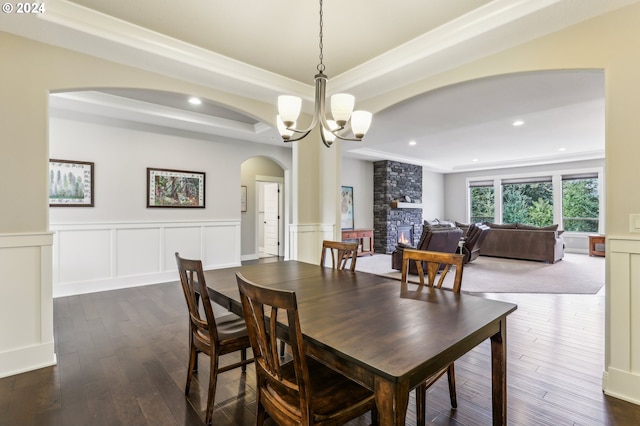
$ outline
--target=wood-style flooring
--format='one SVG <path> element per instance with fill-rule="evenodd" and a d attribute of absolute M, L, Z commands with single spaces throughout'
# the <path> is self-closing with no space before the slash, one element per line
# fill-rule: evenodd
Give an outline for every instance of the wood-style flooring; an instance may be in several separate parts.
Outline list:
<path fill-rule="evenodd" d="M 22 374 L 0 379 L 0 426 L 203 425 L 208 369 L 206 357 L 201 358 L 199 375 L 203 381 L 194 383 L 188 399 L 183 393 L 188 355 L 187 311 L 180 285 L 176 282 L 128 289 L 54 299 L 55 343 L 58 365 Z M 586 426 L 640 425 L 640 407 L 605 395 L 601 391 L 604 339 L 604 292 L 595 295 L 487 294 L 482 296 L 518 303 L 519 309 L 508 318 L 508 425 Z M 450 410 L 446 379 L 441 379 L 429 392 L 427 398 L 427 422 L 431 425 L 491 425 L 490 345 L 485 342 L 456 362 L 458 410 Z M 239 369 L 219 375 L 214 425 L 254 425 L 254 369 L 252 364 L 244 375 Z M 415 401 L 411 396 L 407 424 L 415 424 Z M 366 416 L 349 424 L 368 425 L 371 420 Z"/>

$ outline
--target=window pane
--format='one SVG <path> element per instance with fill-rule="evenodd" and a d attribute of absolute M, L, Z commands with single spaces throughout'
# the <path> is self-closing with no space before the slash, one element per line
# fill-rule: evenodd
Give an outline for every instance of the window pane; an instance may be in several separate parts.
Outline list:
<path fill-rule="evenodd" d="M 502 186 L 503 194 L 503 223 L 520 223 L 537 226 L 546 226 L 553 224 L 553 190 L 551 182 L 526 183 L 515 183 L 511 184 L 503 182 Z"/>
<path fill-rule="evenodd" d="M 471 212 L 470 217 L 471 223 L 486 222 L 494 222 L 494 190 L 493 186 L 474 186 L 470 188 Z"/>
<path fill-rule="evenodd" d="M 596 176 L 591 178 L 586 178 L 566 180 L 564 178 L 562 183 L 563 191 L 563 227 L 565 231 L 576 232 L 597 232 L 599 223 L 599 200 L 598 181 Z"/>

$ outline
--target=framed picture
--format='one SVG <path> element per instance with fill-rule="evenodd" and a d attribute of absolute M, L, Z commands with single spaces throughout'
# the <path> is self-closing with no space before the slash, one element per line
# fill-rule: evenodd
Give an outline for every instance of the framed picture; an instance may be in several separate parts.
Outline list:
<path fill-rule="evenodd" d="M 49 159 L 49 207 L 94 207 L 94 163 L 90 162 Z"/>
<path fill-rule="evenodd" d="M 199 172 L 165 169 L 147 168 L 147 207 L 172 208 L 205 208 L 205 172 Z"/>
<path fill-rule="evenodd" d="M 341 229 L 354 229 L 354 222 L 353 199 L 353 187 L 347 186 L 341 186 Z"/>
<path fill-rule="evenodd" d="M 241 186 L 241 212 L 246 212 L 247 210 L 247 186 Z"/>

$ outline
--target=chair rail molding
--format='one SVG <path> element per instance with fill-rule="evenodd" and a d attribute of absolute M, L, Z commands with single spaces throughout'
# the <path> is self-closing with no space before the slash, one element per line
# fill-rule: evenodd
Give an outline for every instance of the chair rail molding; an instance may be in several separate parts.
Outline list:
<path fill-rule="evenodd" d="M 179 252 L 183 257 L 201 259 L 205 270 L 237 266 L 241 264 L 240 253 L 241 243 L 240 220 L 217 221 L 118 222 L 110 223 L 78 223 L 50 224 L 50 228 L 54 233 L 53 254 L 53 296 L 57 297 L 167 282 L 178 280 L 175 252 Z"/>
<path fill-rule="evenodd" d="M 292 224 L 288 226 L 289 234 L 289 239 L 290 255 L 291 259 L 310 263 L 319 264 L 322 244 L 323 240 L 336 240 L 336 225 L 332 224 L 311 223 L 305 224 Z"/>

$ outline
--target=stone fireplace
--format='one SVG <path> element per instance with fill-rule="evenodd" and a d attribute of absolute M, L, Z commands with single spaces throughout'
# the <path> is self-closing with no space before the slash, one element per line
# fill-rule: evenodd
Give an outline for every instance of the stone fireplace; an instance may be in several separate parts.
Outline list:
<path fill-rule="evenodd" d="M 422 166 L 389 161 L 374 162 L 374 252 L 390 254 L 395 250 L 400 236 L 398 232 L 399 227 L 410 227 L 413 234 L 410 238 L 410 245 L 416 245 L 415 238 L 420 236 L 422 231 L 422 208 L 413 208 L 410 202 L 397 206 L 393 202 L 398 200 L 403 201 L 407 195 L 414 202 L 422 199 Z"/>

